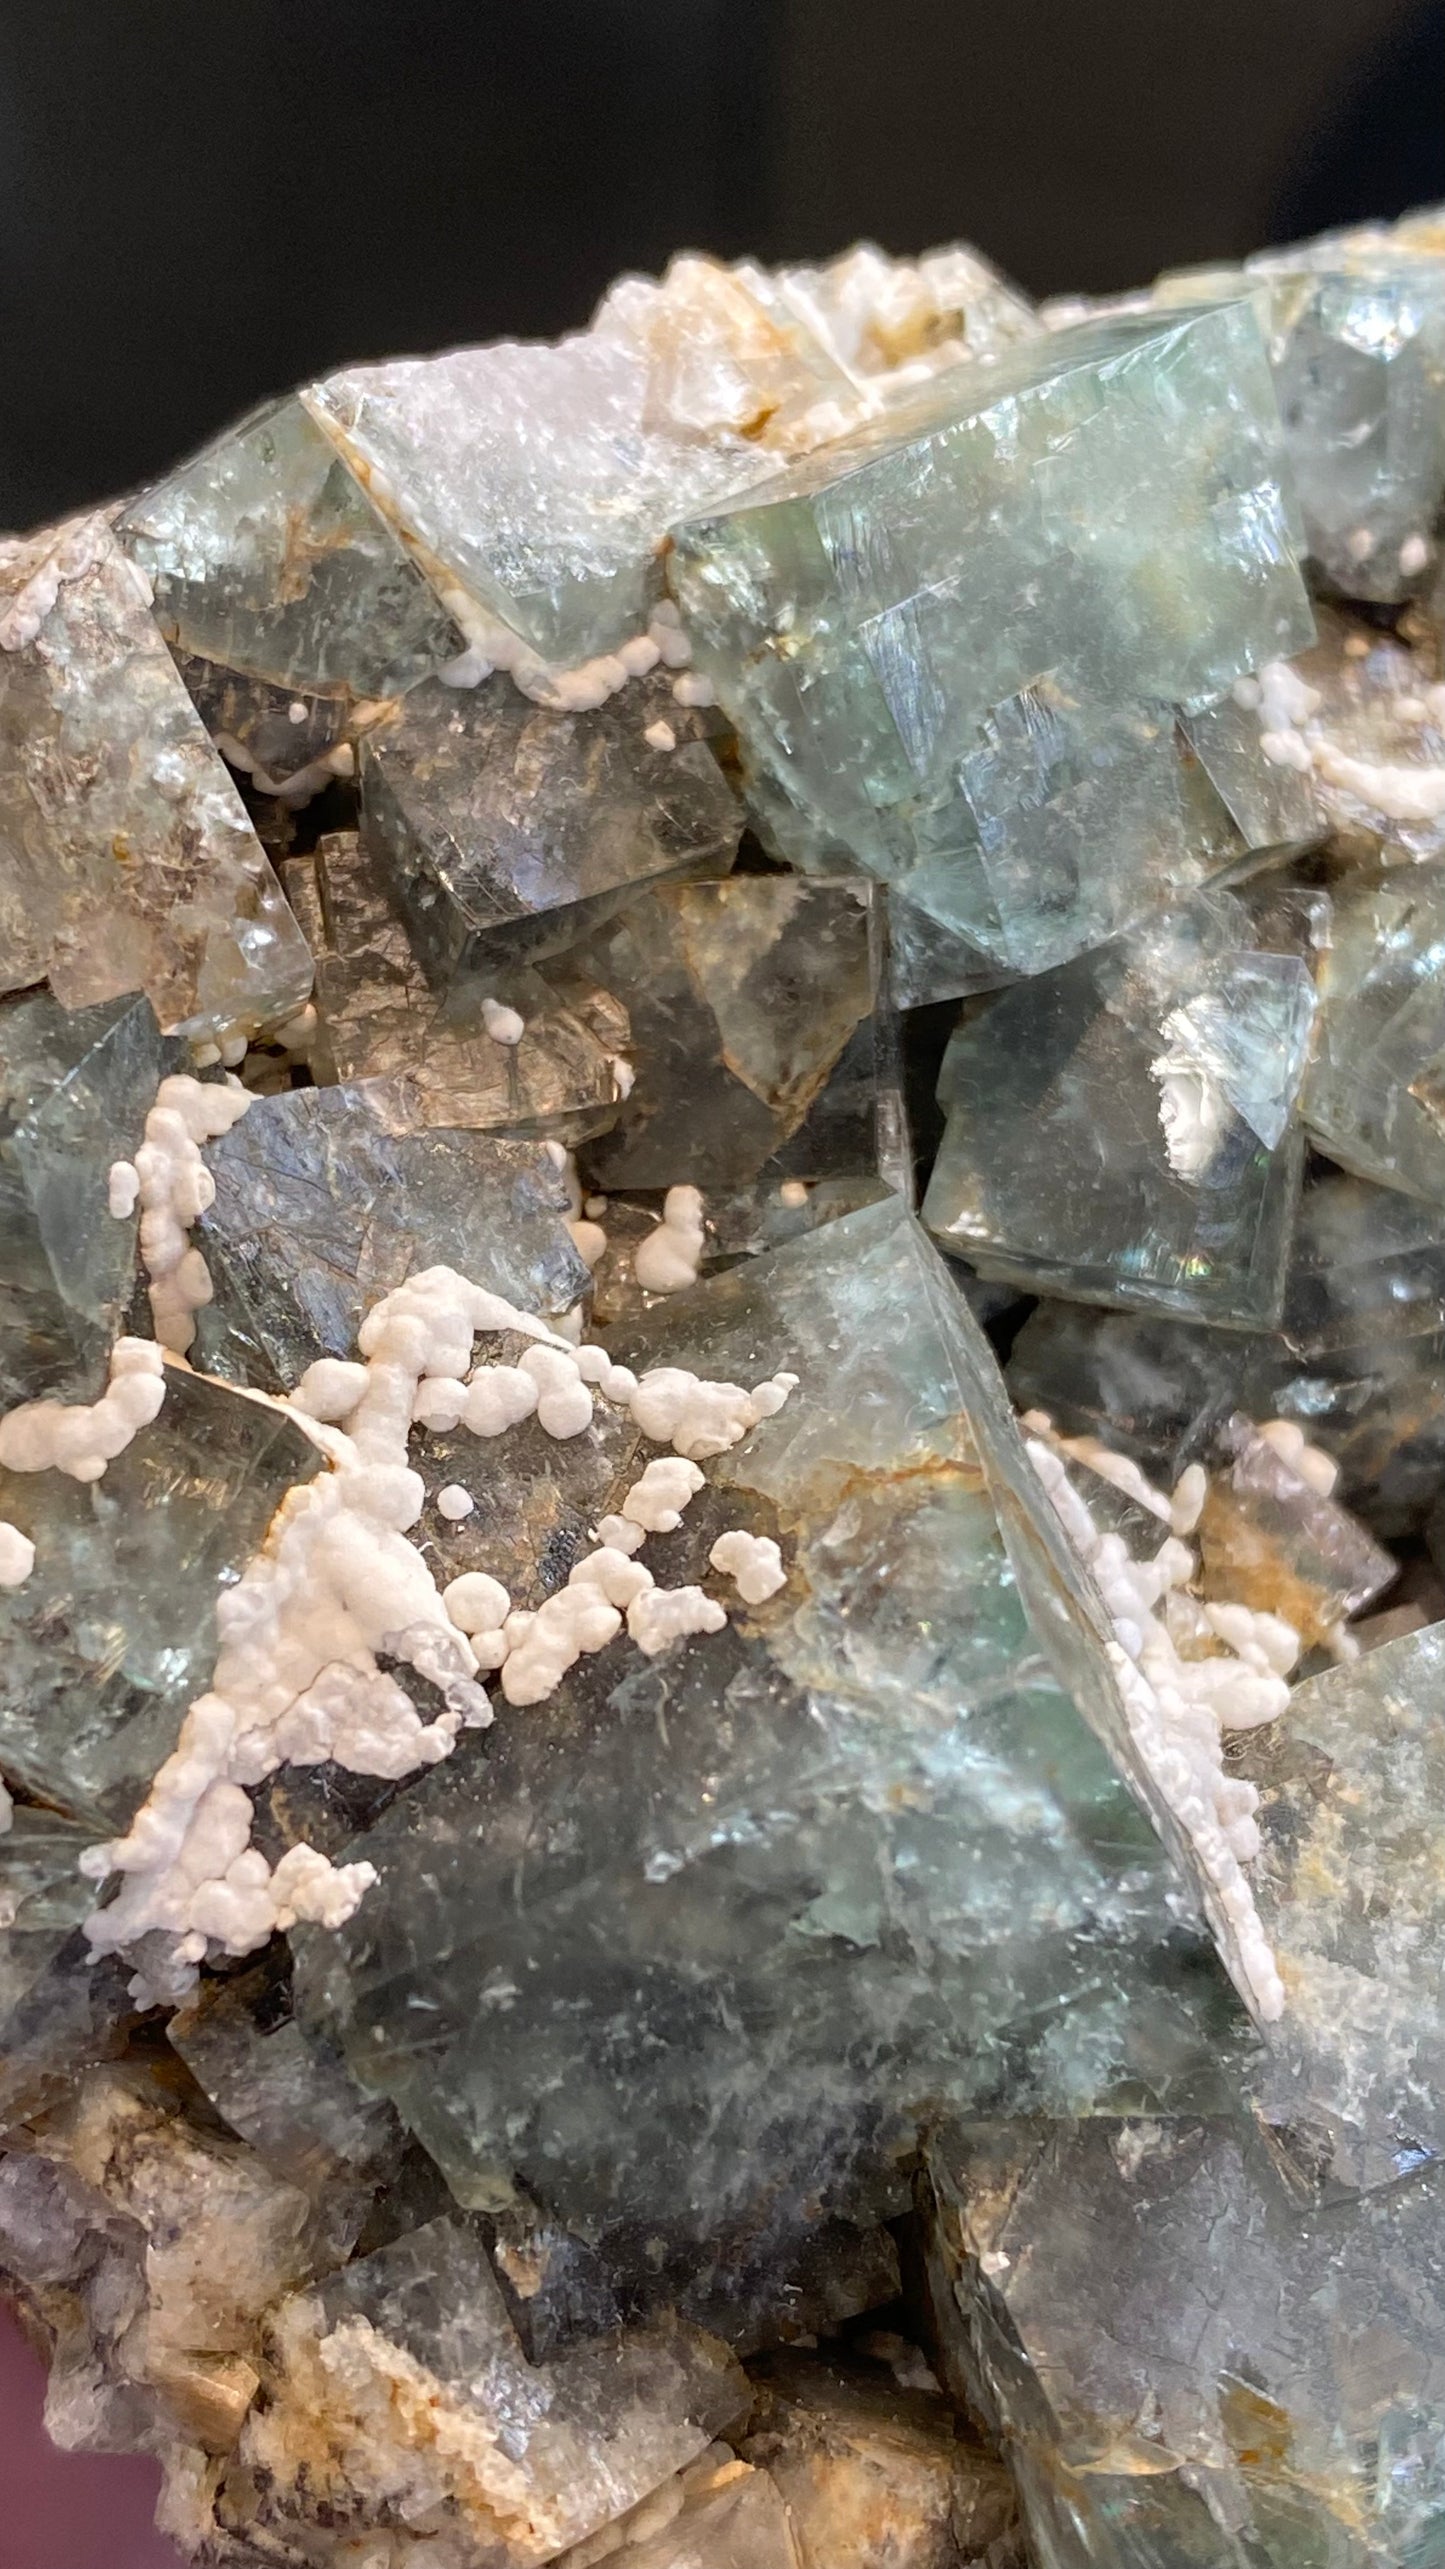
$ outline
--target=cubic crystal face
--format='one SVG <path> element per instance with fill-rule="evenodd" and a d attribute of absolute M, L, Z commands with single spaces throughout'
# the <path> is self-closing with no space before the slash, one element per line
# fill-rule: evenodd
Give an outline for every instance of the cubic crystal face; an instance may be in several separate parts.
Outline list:
<path fill-rule="evenodd" d="M 948 2342 L 950 2379 L 1008 2445 L 1032 2546 L 1051 2569 L 1143 2559 L 1185 2563 L 1221 2558 L 1221 2525 L 1232 2528 L 1239 2557 L 1380 2564 L 1428 2556 L 1445 2510 L 1438 2369 L 1441 2201 L 1436 2171 L 1356 2201 L 1301 2215 L 1248 2122 L 1094 2122 L 985 2129 L 934 2152 L 936 2306 Z"/>
<path fill-rule="evenodd" d="M 1169 2090 L 1211 2078 L 1233 2006 L 1204 1959 L 1181 1878 L 1075 1698 L 1101 1723 L 1125 1772 L 1135 1760 L 1090 1605 L 1037 1507 L 982 1340 L 902 1208 L 884 1202 L 700 1288 L 669 1328 L 626 1350 L 742 1378 L 782 1360 L 804 1377 L 795 1404 L 716 1463 L 714 1485 L 654 1556 L 676 1578 L 695 1576 L 724 1523 L 784 1530 L 792 1561 L 787 1593 L 642 1671 L 587 1660 L 552 1699 L 545 1728 L 510 1722 L 481 1762 L 463 1757 L 394 1804 L 360 1843 L 381 1878 L 351 1925 L 305 1954 L 309 2012 L 340 2027 L 357 2076 L 393 2097 L 465 2203 L 495 2203 L 519 2180 L 574 2229 L 609 2239 L 630 2265 L 635 2223 L 682 2248 L 762 2222 L 781 2246 L 824 2207 L 868 2199 L 887 2134 L 921 2094 L 994 2092 L 1000 2079 L 1051 2101 L 1140 2082 Z"/>
<path fill-rule="evenodd" d="M 310 413 L 494 660 L 507 650 L 498 626 L 548 663 L 575 664 L 611 652 L 644 630 L 662 592 L 659 556 L 670 523 L 766 468 L 742 438 L 704 444 L 678 427 L 648 421 L 649 368 L 635 347 L 581 335 L 550 347 L 510 344 L 344 370 L 302 395 Z"/>
<path fill-rule="evenodd" d="M 0 1515 L 36 1545 L 36 1566 L 23 1585 L 0 1591 L 0 1765 L 39 1800 L 103 1826 L 126 1821 L 175 1739 L 182 1710 L 208 1679 L 215 1652 L 215 1597 L 255 1553 L 284 1491 L 316 1470 L 320 1458 L 292 1419 L 188 1371 L 170 1371 L 162 1411 L 93 1484 L 81 1484 L 57 1472 L 0 1472 Z"/>
<path fill-rule="evenodd" d="M 143 989 L 164 1029 L 216 1036 L 248 1031 L 290 1016 L 306 1000 L 311 959 L 226 770 L 208 740 L 149 612 L 143 587 L 101 517 L 73 522 L 22 548 L 0 574 L 0 985 L 12 990 L 47 977 L 60 1004 L 75 1009 Z"/>
<path fill-rule="evenodd" d="M 414 692 L 396 722 L 370 736 L 363 759 L 362 842 L 387 881 L 430 978 L 442 990 L 473 975 L 488 989 L 497 964 L 559 949 L 641 886 L 672 875 L 727 870 L 742 827 L 739 808 L 694 718 L 682 717 L 666 688 L 574 715 L 534 706 L 501 676 L 469 692 L 436 685 Z M 650 718 L 666 715 L 672 749 L 656 748 L 645 737 Z"/>
<path fill-rule="evenodd" d="M 386 890 L 383 872 L 351 831 L 323 835 L 311 856 L 287 860 L 283 884 L 314 954 L 316 1027 L 307 1047 L 311 1074 L 322 1084 L 364 1084 L 384 1116 L 404 1130 L 435 1126 L 512 1134 L 543 1133 L 574 1143 L 613 1120 L 619 1096 L 619 1062 L 625 1060 L 631 1030 L 622 1003 L 571 973 L 559 984 L 525 965 L 498 966 L 485 995 L 520 1018 L 523 1031 L 516 1042 L 499 1042 L 478 1005 L 434 993 Z"/>
<path fill-rule="evenodd" d="M 1329 929 L 1327 900 L 1268 882 L 1236 892 L 1214 891 L 1131 939 L 1001 993 L 963 1021 L 945 1056 L 938 1092 L 949 1118 L 923 1210 L 934 1234 L 991 1274 L 1073 1295 L 1262 1326 L 1279 1319 L 1303 1161 L 1303 1136 L 1296 1110 L 1315 1014 L 1315 970 Z"/>
<path fill-rule="evenodd" d="M 1271 360 L 1309 554 L 1326 582 L 1346 596 L 1381 602 L 1399 602 L 1427 586 L 1437 567 L 1436 525 L 1445 485 L 1445 259 L 1419 256 L 1383 242 L 1351 247 L 1326 241 L 1284 251 L 1251 262 L 1251 273 L 1267 281 Z"/>
<path fill-rule="evenodd" d="M 468 1131 L 397 1127 L 386 1110 L 394 1102 L 361 1088 L 303 1089 L 259 1101 L 211 1151 L 216 1193 L 200 1230 L 216 1291 L 200 1322 L 200 1343 L 207 1366 L 235 1380 L 286 1389 L 321 1355 L 350 1356 L 364 1312 L 412 1273 L 447 1264 L 532 1310 L 563 1311 L 584 1291 L 587 1273 L 561 1226 L 568 1198 L 555 1163 L 534 1144 L 503 1142 Z"/>
<path fill-rule="evenodd" d="M 1338 897 L 1332 948 L 1322 975 L 1320 1040 L 1305 1085 L 1303 1111 L 1310 1133 L 1331 1156 L 1360 1175 L 1438 1204 L 1445 1203 L 1445 1001 L 1439 980 L 1445 928 L 1445 866 L 1421 864 L 1402 871 L 1345 880 Z"/>
<path fill-rule="evenodd" d="M 1037 312 L 967 248 L 769 270 L 692 255 L 616 285 L 578 338 L 359 367 L 259 410 L 141 495 L 0 549 L 0 2282 L 53 2355 L 47 2416 L 57 2440 L 156 2453 L 172 2535 L 199 2569 L 1068 2569 L 1433 2569 L 1444 2552 L 1445 1870 L 1445 662 L 1439 621 L 1445 215 Z"/>
<path fill-rule="evenodd" d="M 98 1218 L 111 1164 L 134 1154 L 161 1075 L 162 1045 L 151 1008 L 144 999 L 113 1000 L 72 1012 L 60 1007 L 46 991 L 0 1001 L 0 1395 L 6 1407 L 44 1395 L 92 1400 L 103 1386 L 109 1349 L 121 1326 L 134 1283 L 137 1227 L 134 1216 Z"/>
<path fill-rule="evenodd" d="M 608 1130 L 583 1152 L 589 1178 L 604 1189 L 665 1188 L 677 1183 L 730 1190 L 757 1181 L 875 1173 L 896 1147 L 902 1119 L 875 898 L 871 884 L 809 883 L 792 876 L 740 875 L 725 880 L 663 887 L 635 900 L 586 940 L 576 958 L 627 1010 L 631 1085 Z"/>
<path fill-rule="evenodd" d="M 118 539 L 151 582 L 157 619 L 173 651 L 282 688 L 358 699 L 398 695 L 463 649 L 462 638 L 411 559 L 298 399 L 292 395 L 263 407 L 131 503 L 117 523 Z"/>
<path fill-rule="evenodd" d="M 1093 325 L 1021 346 L 985 371 L 946 374 L 905 412 L 887 415 L 735 505 L 679 527 L 670 575 L 702 661 L 751 756 L 803 810 L 932 916 L 1015 968 L 1036 969 L 1101 941 L 1165 897 L 1185 843 L 1171 707 L 1203 707 L 1255 666 L 1305 646 L 1313 632 L 1279 479 L 1279 427 L 1258 328 L 1244 303 Z M 1111 846 L 1098 846 L 1106 808 Z"/>

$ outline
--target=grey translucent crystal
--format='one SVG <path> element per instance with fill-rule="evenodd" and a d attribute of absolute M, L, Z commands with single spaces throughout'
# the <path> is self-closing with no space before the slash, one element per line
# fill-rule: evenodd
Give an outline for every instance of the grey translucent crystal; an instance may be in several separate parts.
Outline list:
<path fill-rule="evenodd" d="M 397 1126 L 412 1131 L 428 1125 L 510 1134 L 543 1133 L 574 1143 L 612 1120 L 618 1100 L 618 1061 L 626 1055 L 630 1027 L 622 1004 L 575 973 L 547 979 L 527 964 L 498 968 L 485 994 L 523 1019 L 521 1040 L 504 1045 L 489 1031 L 475 994 L 438 998 L 416 958 L 405 927 L 387 897 L 382 872 L 353 832 L 323 834 L 313 854 L 285 862 L 283 884 L 314 953 L 316 1029 L 308 1044 L 309 1067 L 320 1084 L 364 1084 Z"/>
<path fill-rule="evenodd" d="M 444 1264 L 529 1309 L 559 1313 L 585 1290 L 586 1272 L 563 1225 L 569 1197 L 561 1173 L 541 1145 L 426 1125 L 410 1130 L 389 1085 L 375 1093 L 364 1086 L 299 1089 L 259 1100 L 208 1153 L 217 1192 L 196 1233 L 212 1274 L 214 1298 L 200 1317 L 199 1344 L 208 1368 L 241 1382 L 286 1390 L 318 1355 L 350 1357 L 366 1309 L 415 1271 Z"/>
<path fill-rule="evenodd" d="M 743 826 L 740 808 L 706 742 L 702 717 L 682 713 L 664 682 L 642 682 L 590 713 L 559 713 L 529 702 L 505 676 L 468 691 L 434 684 L 413 692 L 394 721 L 367 737 L 362 760 L 362 837 L 409 929 L 416 952 L 438 989 L 477 974 L 484 993 L 496 964 L 557 950 L 647 884 L 691 871 L 726 872 Z M 644 736 L 652 721 L 665 718 L 677 747 L 657 749 Z"/>
<path fill-rule="evenodd" d="M 36 1543 L 36 1565 L 22 1586 L 0 1590 L 0 1766 L 29 1792 L 108 1831 L 126 1821 L 175 1742 L 185 1704 L 207 1686 L 216 1653 L 215 1599 L 251 1559 L 286 1488 L 312 1475 L 321 1458 L 296 1424 L 277 1410 L 173 1367 L 160 1413 L 93 1484 L 78 1483 L 60 1472 L 0 1472 L 0 1516 Z"/>
<path fill-rule="evenodd" d="M 949 1119 L 923 1207 L 929 1228 L 986 1274 L 1076 1298 L 1166 1309 L 1182 1316 L 1268 1326 L 1279 1320 L 1305 1149 L 1297 1107 L 1316 1011 L 1315 979 L 1330 912 L 1325 897 L 1266 879 L 1233 892 L 1217 889 L 1117 945 L 1016 985 L 964 1016 L 945 1057 L 938 1090 Z"/>

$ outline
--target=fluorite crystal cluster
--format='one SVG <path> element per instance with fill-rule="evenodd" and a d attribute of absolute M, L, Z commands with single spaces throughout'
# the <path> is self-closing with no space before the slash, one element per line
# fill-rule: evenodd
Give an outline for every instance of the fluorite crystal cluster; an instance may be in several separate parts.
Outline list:
<path fill-rule="evenodd" d="M 1038 312 L 968 249 L 771 271 L 691 256 L 612 290 L 586 334 L 354 368 L 270 405 L 150 489 L 0 548 L 0 2279 L 47 2353 L 56 2440 L 159 2458 L 164 2526 L 197 2569 L 544 2569 L 1425 2569 L 1445 2548 L 1445 683 L 1445 217 L 1425 216 Z"/>

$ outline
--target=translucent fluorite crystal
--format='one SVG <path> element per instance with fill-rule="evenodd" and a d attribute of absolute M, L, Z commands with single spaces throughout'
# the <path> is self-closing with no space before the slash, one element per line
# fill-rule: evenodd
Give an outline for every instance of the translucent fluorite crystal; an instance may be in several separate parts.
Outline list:
<path fill-rule="evenodd" d="M 0 1472 L 0 1517 L 20 1528 L 36 1545 L 36 1566 L 22 1586 L 0 1590 L 0 1768 L 41 1800 L 97 1824 L 124 1823 L 175 1740 L 181 1712 L 208 1679 L 214 1658 L 216 1594 L 251 1559 L 286 1488 L 312 1474 L 320 1459 L 295 1422 L 274 1409 L 182 1370 L 171 1370 L 161 1413 L 94 1484 L 82 1484 L 58 1472 Z"/>
<path fill-rule="evenodd" d="M 682 715 L 664 685 L 654 694 L 644 685 L 591 713 L 558 713 L 531 704 L 503 677 L 469 692 L 434 685 L 414 692 L 396 721 L 370 736 L 362 765 L 362 841 L 381 871 L 432 982 L 441 989 L 474 974 L 485 991 L 498 964 L 558 949 L 648 883 L 695 871 L 726 872 L 737 846 L 742 815 L 695 718 Z M 645 738 L 652 721 L 666 719 L 674 748 L 658 747 Z"/>
<path fill-rule="evenodd" d="M 1445 2150 L 1445 2031 L 1440 2018 L 1438 1956 L 1445 1931 L 1439 1775 L 1445 1752 L 1445 1627 L 1437 1625 L 1405 1636 L 1302 1685 L 1292 1699 L 1288 1720 L 1249 1743 L 1248 1770 L 1260 1787 L 1264 1854 L 1256 1875 L 1257 1898 L 1290 1987 L 1291 2007 L 1270 2040 L 1278 2072 L 1263 2088 L 1287 2171 L 1311 2186 L 1388 2184 Z"/>
<path fill-rule="evenodd" d="M 265 406 L 131 502 L 116 526 L 120 541 L 151 582 L 157 619 L 172 650 L 282 689 L 359 699 L 397 696 L 463 648 L 461 637 L 392 531 L 299 400 L 292 396 Z"/>
<path fill-rule="evenodd" d="M 764 465 L 741 438 L 703 443 L 681 426 L 648 422 L 649 366 L 635 348 L 604 337 L 577 336 L 550 347 L 511 343 L 346 370 L 311 388 L 304 397 L 308 410 L 469 627 L 487 639 L 488 624 L 518 638 L 544 661 L 569 665 L 610 653 L 644 629 L 661 591 L 659 556 L 668 526 L 692 508 L 759 474 Z M 501 658 L 506 642 L 493 642 L 490 657 Z"/>
<path fill-rule="evenodd" d="M 743 1380 L 781 1362 L 803 1375 L 797 1403 L 716 1464 L 714 1486 L 654 1555 L 671 1580 L 697 1576 L 722 1523 L 779 1529 L 794 1569 L 787 1593 L 649 1669 L 583 1661 L 537 1722 L 500 1726 L 483 1761 L 462 1756 L 394 1804 L 363 1841 L 381 1879 L 351 1926 L 305 1956 L 312 2014 L 340 2028 L 357 2076 L 392 2097 L 466 2203 L 495 2204 L 520 2180 L 564 2220 L 632 2259 L 644 2234 L 686 2247 L 759 2224 L 778 2245 L 879 2182 L 879 2150 L 927 2096 L 1015 2091 L 1058 2100 L 1139 2084 L 1166 2093 L 1212 2078 L 1232 2009 L 1191 1924 L 1184 1882 L 1121 1775 L 1135 1757 L 1087 1598 L 1036 1503 L 987 1355 L 960 1300 L 902 1209 L 884 1203 L 701 1287 L 667 1330 L 649 1322 L 645 1353 Z"/>
<path fill-rule="evenodd" d="M 1439 1204 L 1445 1203 L 1445 993 L 1439 972 L 1445 943 L 1445 866 L 1423 864 L 1383 875 L 1367 874 L 1342 883 L 1336 903 L 1332 947 L 1321 979 L 1321 1033 L 1304 1092 L 1303 1111 L 1310 1133 L 1330 1156 L 1362 1176 Z"/>
<path fill-rule="evenodd" d="M 82 1825 L 51 1810 L 22 1806 L 0 1837 L 0 2039 L 8 2050 L 16 2010 L 84 1917 L 90 1904 L 89 1888 L 77 1870 L 77 1859 L 90 1834 Z"/>
<path fill-rule="evenodd" d="M 295 1383 L 315 1356 L 350 1356 L 364 1312 L 412 1273 L 447 1264 L 529 1309 L 563 1312 L 585 1288 L 586 1271 L 561 1226 L 568 1199 L 555 1162 L 536 1143 L 506 1143 L 466 1130 L 410 1129 L 388 1111 L 396 1101 L 363 1087 L 302 1089 L 257 1101 L 211 1153 L 216 1195 L 198 1233 L 216 1291 L 199 1324 L 204 1363 L 232 1379 L 279 1389 Z"/>
<path fill-rule="evenodd" d="M 1235 1322 L 1268 1324 L 1279 1318 L 1303 1161 L 1303 1135 L 1295 1108 L 1310 1049 L 1319 953 L 1328 935 L 1327 901 L 1268 881 L 1235 893 L 1216 891 L 1129 940 L 1009 989 L 964 1018 L 945 1056 L 938 1092 L 949 1118 L 923 1211 L 938 1238 L 986 1272 L 1061 1293 Z"/>
<path fill-rule="evenodd" d="M 0 551 L 0 2286 L 51 2350 L 56 2438 L 159 2456 L 167 2529 L 208 2569 L 1432 2569 L 1445 2548 L 1442 1926 L 1445 1871 L 1445 691 L 1439 623 L 1445 226 L 1437 213 L 1040 314 L 968 248 L 768 269 L 691 254 L 615 286 L 576 338 L 364 365 L 271 403 L 139 495 Z M 191 1355 L 127 1385 L 115 1339 L 183 1316 Z"/>
<path fill-rule="evenodd" d="M 93 1400 L 103 1385 L 109 1348 L 120 1329 L 134 1283 L 137 1227 L 134 1217 L 101 1219 L 110 1164 L 135 1152 L 162 1072 L 162 1047 L 152 1010 L 144 999 L 120 999 L 69 1012 L 44 991 L 0 1002 L 0 1397 L 6 1407 L 40 1396 Z"/>
<path fill-rule="evenodd" d="M 398 1125 L 412 1130 L 428 1125 L 516 1134 L 538 1131 L 575 1142 L 613 1119 L 630 1030 L 622 1005 L 573 974 L 558 984 L 524 964 L 497 970 L 486 995 L 523 1018 L 521 1039 L 504 1045 L 489 1030 L 475 997 L 451 1005 L 432 990 L 399 916 L 386 896 L 381 870 L 353 832 L 323 835 L 311 856 L 290 859 L 283 868 L 284 887 L 315 955 L 315 1031 L 307 1043 L 311 1074 L 322 1084 L 365 1084 Z"/>
<path fill-rule="evenodd" d="M 203 730 L 149 611 L 145 591 L 101 516 L 73 523 L 12 552 L 0 575 L 0 981 L 7 990 L 48 977 L 56 1000 L 73 1009 L 143 989 L 163 1027 L 212 1034 L 253 1028 L 294 1014 L 310 986 L 310 958 L 229 776 Z"/>
<path fill-rule="evenodd" d="M 1195 849 L 1174 739 L 1174 705 L 1202 709 L 1257 664 L 1305 646 L 1312 632 L 1279 477 L 1279 428 L 1254 316 L 1240 305 L 1090 327 L 1023 345 L 986 370 L 962 369 L 750 497 L 680 528 L 672 578 L 702 661 L 752 757 L 812 820 L 933 916 L 1016 969 L 1035 970 L 1098 943 L 1225 861 Z"/>
<path fill-rule="evenodd" d="M 578 955 L 591 977 L 611 991 L 628 1013 L 631 1086 L 608 1131 L 588 1144 L 583 1157 L 592 1180 L 603 1188 L 740 1187 L 766 1174 L 774 1180 L 876 1172 L 891 1147 L 896 1160 L 901 1124 L 881 929 L 870 885 L 814 884 L 792 876 L 740 874 L 723 881 L 669 886 L 636 899 L 588 939 Z"/>
<path fill-rule="evenodd" d="M 1349 242 L 1335 237 L 1251 261 L 1251 273 L 1266 282 L 1272 368 L 1310 556 L 1325 582 L 1348 597 L 1387 602 L 1405 599 L 1429 584 L 1436 567 L 1435 528 L 1445 487 L 1445 256 L 1426 256 L 1385 240 Z"/>
<path fill-rule="evenodd" d="M 1033 2554 L 1052 2569 L 1131 2562 L 1336 2561 L 1353 2568 L 1429 2557 L 1445 2508 L 1440 2456 L 1441 2199 L 1434 2172 L 1356 2200 L 1301 2213 L 1248 2121 L 1094 2122 L 1000 2126 L 945 2143 L 932 2155 L 936 2300 L 952 2384 L 1007 2443 Z"/>

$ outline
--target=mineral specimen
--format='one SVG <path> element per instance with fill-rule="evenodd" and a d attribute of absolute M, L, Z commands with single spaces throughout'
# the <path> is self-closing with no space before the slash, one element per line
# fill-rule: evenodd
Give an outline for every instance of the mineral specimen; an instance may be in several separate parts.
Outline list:
<path fill-rule="evenodd" d="M 0 549 L 0 2280 L 50 2350 L 55 2438 L 159 2458 L 164 2526 L 195 2569 L 1339 2569 L 1425 2569 L 1441 2549 L 1442 1780 L 1445 1776 L 1445 696 L 1439 624 L 1445 225 L 1431 214 L 1039 314 L 968 248 L 768 270 L 693 254 L 615 286 L 574 338 L 362 365 L 269 404 L 144 492 Z"/>

